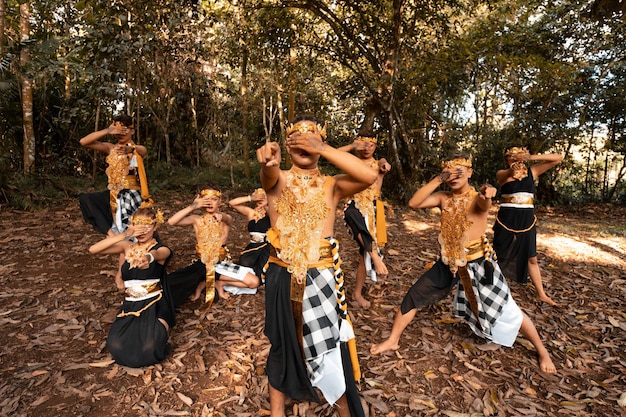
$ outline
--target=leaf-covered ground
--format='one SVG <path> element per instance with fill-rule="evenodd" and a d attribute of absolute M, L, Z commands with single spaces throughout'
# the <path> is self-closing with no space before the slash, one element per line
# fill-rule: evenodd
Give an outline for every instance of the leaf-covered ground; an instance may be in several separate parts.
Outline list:
<path fill-rule="evenodd" d="M 437 213 L 408 211 L 398 206 L 389 212 L 389 242 L 386 259 L 391 274 L 384 282 L 368 283 L 368 294 L 374 305 L 368 310 L 351 305 L 363 376 L 358 386 L 370 416 L 626 416 L 625 408 L 617 402 L 626 390 L 626 313 L 623 306 L 626 295 L 626 207 L 596 206 L 579 209 L 542 210 L 539 214 L 539 260 L 548 294 L 562 305 L 559 309 L 534 302 L 534 288 L 511 283 L 514 298 L 536 325 L 559 370 L 555 376 L 539 373 L 533 346 L 520 337 L 512 349 L 489 344 L 474 336 L 467 325 L 455 319 L 450 309 L 452 297 L 421 311 L 405 333 L 398 351 L 376 356 L 369 355 L 369 347 L 387 337 L 400 299 L 435 253 Z M 200 312 L 200 303 L 186 303 L 180 310 L 171 337 L 173 354 L 161 364 L 136 370 L 115 365 L 105 347 L 106 335 L 122 297 L 113 284 L 116 256 L 90 256 L 86 249 L 101 237 L 83 222 L 76 201 L 68 201 L 66 205 L 35 212 L 22 212 L 4 208 L 0 214 L 0 416 L 90 416 L 101 417 L 162 415 L 202 416 L 269 416 L 268 390 L 264 367 L 269 345 L 263 334 L 264 292 L 218 301 L 207 315 Z M 192 258 L 195 242 L 190 228 L 162 227 L 160 235 L 176 254 L 171 268 L 183 266 Z M 338 218 L 337 229 L 349 291 L 353 285 L 356 248 Z M 288 415 L 329 416 L 334 414 L 327 404 L 289 403 Z M 233 212 L 235 223 L 230 236 L 232 253 L 236 256 L 247 240 L 243 218 Z M 174 198 L 159 203 L 171 214 L 189 202 Z"/>

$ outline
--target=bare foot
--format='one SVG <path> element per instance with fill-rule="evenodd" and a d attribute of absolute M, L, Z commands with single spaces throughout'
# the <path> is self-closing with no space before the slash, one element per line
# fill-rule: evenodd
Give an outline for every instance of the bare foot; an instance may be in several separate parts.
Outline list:
<path fill-rule="evenodd" d="M 371 302 L 367 300 L 360 294 L 355 294 L 354 299 L 361 307 L 366 308 L 370 308 L 371 304 Z"/>
<path fill-rule="evenodd" d="M 199 283 L 193 295 L 189 297 L 190 301 L 195 301 L 199 299 L 200 299 L 201 296 L 203 291 L 206 287 L 206 282 L 203 281 Z"/>
<path fill-rule="evenodd" d="M 396 350 L 399 348 L 399 344 L 396 342 L 391 341 L 390 339 L 386 339 L 386 340 L 378 344 L 373 345 L 370 349 L 370 353 L 373 354 L 379 354 L 385 352 L 389 350 Z"/>
<path fill-rule="evenodd" d="M 219 280 L 215 282 L 215 287 L 218 293 L 219 297 L 225 300 L 230 298 L 230 294 L 224 290 L 224 284 L 222 283 Z"/>
<path fill-rule="evenodd" d="M 555 374 L 557 372 L 554 364 L 549 356 L 545 357 L 540 356 L 539 359 L 540 370 L 543 372 L 551 374 Z"/>
<path fill-rule="evenodd" d="M 196 289 L 196 290 L 189 298 L 190 301 L 194 301 L 199 300 L 202 294 L 202 288 L 198 288 L 200 289 Z"/>
<path fill-rule="evenodd" d="M 538 296 L 537 299 L 541 302 L 543 302 L 553 306 L 558 306 L 558 304 L 549 297 L 546 295 L 542 295 L 544 296 Z"/>

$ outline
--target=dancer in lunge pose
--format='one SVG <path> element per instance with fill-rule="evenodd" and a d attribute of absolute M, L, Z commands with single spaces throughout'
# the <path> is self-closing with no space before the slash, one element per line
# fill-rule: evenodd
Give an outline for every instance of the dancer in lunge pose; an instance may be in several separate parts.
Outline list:
<path fill-rule="evenodd" d="M 390 336 L 384 341 L 371 347 L 372 354 L 398 349 L 400 337 L 415 316 L 419 307 L 436 303 L 448 294 L 458 282 L 454 301 L 455 315 L 465 319 L 476 335 L 507 347 L 512 346 L 519 332 L 532 343 L 537 352 L 540 370 L 547 373 L 556 373 L 556 368 L 534 325 L 528 316 L 520 310 L 511 295 L 505 279 L 501 272 L 486 234 L 488 212 L 497 189 L 489 185 L 483 185 L 478 192 L 468 183 L 472 173 L 471 156 L 460 154 L 445 160 L 442 165 L 442 173 L 420 188 L 409 201 L 409 206 L 414 209 L 421 209 L 437 207 L 441 208 L 440 257 L 434 265 L 419 278 L 406 294 L 394 321 Z M 444 182 L 452 191 L 435 191 Z"/>

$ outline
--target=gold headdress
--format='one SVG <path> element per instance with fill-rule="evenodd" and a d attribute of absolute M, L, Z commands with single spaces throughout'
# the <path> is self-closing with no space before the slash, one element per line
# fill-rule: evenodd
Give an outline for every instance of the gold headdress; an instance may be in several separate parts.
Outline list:
<path fill-rule="evenodd" d="M 525 147 L 511 147 L 505 151 L 505 157 L 510 157 L 519 154 L 524 154 L 529 153 L 528 149 Z"/>
<path fill-rule="evenodd" d="M 220 191 L 212 189 L 205 189 L 200 192 L 200 196 L 205 197 L 216 197 L 221 198 L 222 195 Z"/>
<path fill-rule="evenodd" d="M 262 188 L 258 188 L 252 193 L 255 194 L 265 196 L 266 196 L 266 193 L 264 189 Z"/>
<path fill-rule="evenodd" d="M 145 225 L 158 224 L 164 224 L 164 215 L 161 209 L 157 209 L 154 218 L 148 216 L 142 215 L 133 216 L 131 221 L 135 224 Z"/>
<path fill-rule="evenodd" d="M 377 139 L 376 137 L 358 136 L 357 135 L 356 140 L 377 144 Z"/>
<path fill-rule="evenodd" d="M 126 126 L 123 122 L 119 121 L 115 121 L 113 124 L 118 127 L 125 127 L 130 129 L 134 129 L 134 127 L 132 123 L 130 126 Z"/>
<path fill-rule="evenodd" d="M 288 137 L 293 133 L 297 131 L 301 133 L 315 132 L 311 125 L 315 125 L 321 137 L 325 142 L 327 137 L 326 124 L 322 127 L 320 124 L 310 120 L 301 120 L 295 123 L 289 123 L 286 129 L 286 136 Z"/>
<path fill-rule="evenodd" d="M 452 169 L 458 166 L 462 166 L 470 168 L 472 167 L 472 157 L 471 154 L 468 158 L 462 157 L 457 157 L 453 159 L 445 161 L 443 161 L 441 165 L 442 169 L 449 168 L 447 169 Z"/>

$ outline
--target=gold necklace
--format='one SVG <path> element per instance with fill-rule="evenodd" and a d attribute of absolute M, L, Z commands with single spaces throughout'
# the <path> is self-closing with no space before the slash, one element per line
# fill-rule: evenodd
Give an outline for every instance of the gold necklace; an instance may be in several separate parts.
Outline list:
<path fill-rule="evenodd" d="M 140 261 L 142 261 L 151 248 L 157 243 L 156 239 L 152 238 L 151 240 L 144 244 L 135 243 L 130 247 L 129 252 L 126 256 L 126 259 L 129 263 L 131 269 L 137 267 Z"/>

